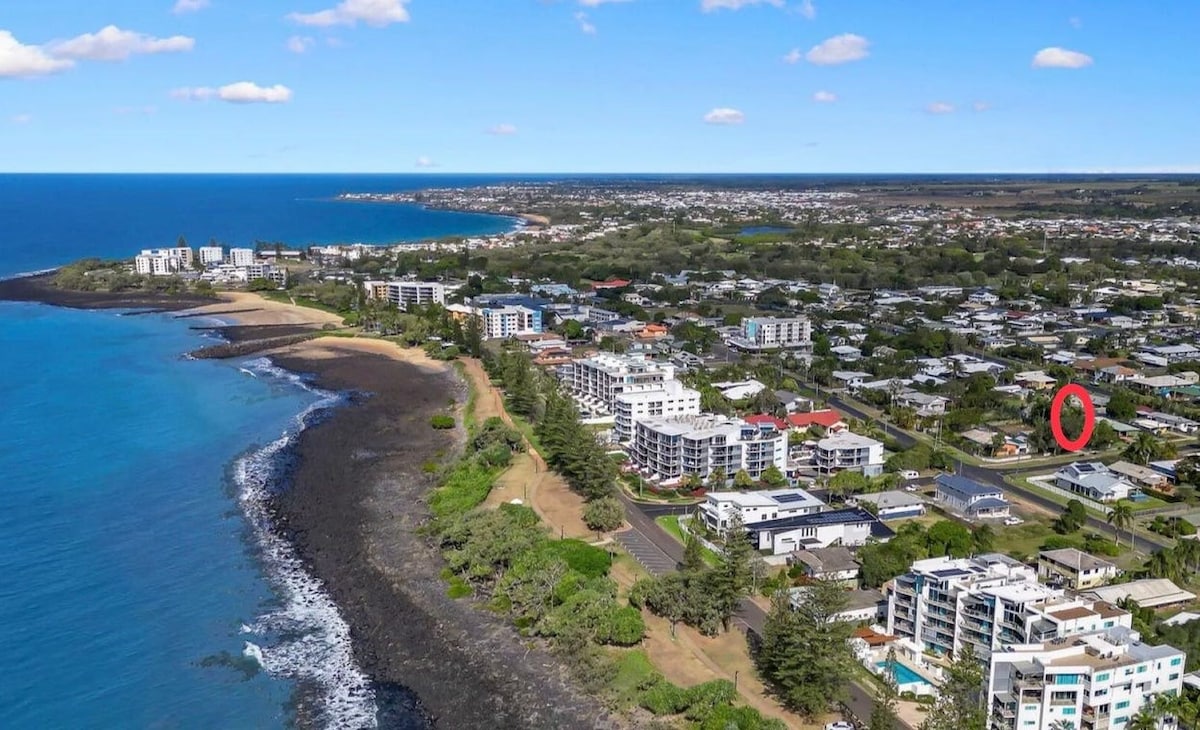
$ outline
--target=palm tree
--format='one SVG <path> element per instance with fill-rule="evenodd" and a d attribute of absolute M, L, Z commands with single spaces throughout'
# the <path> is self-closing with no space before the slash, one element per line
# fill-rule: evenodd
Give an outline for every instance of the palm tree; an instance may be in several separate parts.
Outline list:
<path fill-rule="evenodd" d="M 1147 705 L 1136 715 L 1132 718 L 1126 726 L 1126 730 L 1158 730 L 1158 719 L 1152 710 L 1152 706 Z"/>
<path fill-rule="evenodd" d="M 1122 457 L 1136 464 L 1145 465 L 1159 454 L 1162 448 L 1157 439 L 1150 432 L 1142 432 L 1122 451 Z"/>
<path fill-rule="evenodd" d="M 1123 500 L 1118 501 L 1111 509 L 1107 516 L 1107 522 L 1115 528 L 1119 544 L 1119 538 L 1121 530 L 1129 530 L 1131 547 L 1133 543 L 1132 537 L 1133 511 L 1131 503 L 1127 500 Z"/>
<path fill-rule="evenodd" d="M 1145 571 L 1152 578 L 1166 578 L 1176 582 L 1182 582 L 1183 574 L 1183 567 L 1179 560 L 1179 556 L 1173 550 L 1163 549 L 1150 556 L 1145 565 Z"/>

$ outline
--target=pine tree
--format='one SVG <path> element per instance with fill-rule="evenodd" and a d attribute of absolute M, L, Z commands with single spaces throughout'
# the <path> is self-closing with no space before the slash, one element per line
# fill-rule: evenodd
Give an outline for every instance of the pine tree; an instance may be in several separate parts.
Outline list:
<path fill-rule="evenodd" d="M 750 542 L 748 533 L 739 514 L 734 512 L 723 535 L 720 563 L 714 572 L 712 593 L 723 624 L 728 630 L 728 621 L 736 611 L 741 599 L 748 595 L 752 578 L 750 563 L 754 550 Z"/>
<path fill-rule="evenodd" d="M 984 730 L 987 716 L 983 703 L 984 675 L 982 666 L 969 643 L 946 671 L 946 680 L 940 688 L 938 699 L 919 730 Z"/>
<path fill-rule="evenodd" d="M 848 603 L 842 587 L 830 581 L 817 581 L 810 585 L 798 609 L 792 610 L 789 594 L 782 590 L 775 595 L 764 629 L 761 646 L 756 661 L 760 674 L 771 684 L 788 707 L 807 717 L 814 717 L 825 712 L 832 703 L 840 699 L 853 670 L 854 660 L 847 642 L 852 632 L 851 624 L 834 618 Z"/>
<path fill-rule="evenodd" d="M 875 695 L 868 730 L 896 730 L 898 722 L 897 708 L 898 692 L 893 669 L 896 665 L 896 653 L 894 647 L 888 651 L 885 666 L 889 668 L 884 677 L 884 687 Z"/>

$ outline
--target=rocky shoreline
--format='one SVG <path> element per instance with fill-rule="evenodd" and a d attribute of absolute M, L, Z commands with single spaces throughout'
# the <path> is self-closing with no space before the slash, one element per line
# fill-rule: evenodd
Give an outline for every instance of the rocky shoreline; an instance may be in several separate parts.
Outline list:
<path fill-rule="evenodd" d="M 60 289 L 54 286 L 55 271 L 32 275 L 0 280 L 0 301 L 29 301 L 76 309 L 125 309 L 158 312 L 176 311 L 221 303 L 219 298 L 191 293 L 173 295 L 148 292 L 91 292 Z"/>
<path fill-rule="evenodd" d="M 465 402 L 465 388 L 450 369 L 435 370 L 372 353 L 347 351 L 334 357 L 306 357 L 302 346 L 270 355 L 279 367 L 313 376 L 321 389 L 355 392 L 349 403 L 301 434 L 295 447 L 296 464 L 289 489 L 278 497 L 278 520 L 311 568 L 325 584 L 351 627 L 356 659 L 377 684 L 386 703 L 390 688 L 406 687 L 416 693 L 432 728 L 619 728 L 596 700 L 585 696 L 572 686 L 559 663 L 541 648 L 523 643 L 506 621 L 467 601 L 449 599 L 440 575 L 445 563 L 419 530 L 429 516 L 424 501 L 435 480 L 421 468 L 431 459 L 453 459 L 462 437 L 431 429 L 428 417 L 447 408 L 450 401 Z"/>

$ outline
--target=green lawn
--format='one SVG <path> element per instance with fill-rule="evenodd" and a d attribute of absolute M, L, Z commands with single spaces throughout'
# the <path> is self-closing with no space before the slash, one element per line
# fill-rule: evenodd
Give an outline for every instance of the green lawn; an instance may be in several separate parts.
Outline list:
<path fill-rule="evenodd" d="M 660 526 L 681 544 L 686 544 L 686 538 L 678 522 L 678 516 L 672 515 L 663 515 L 655 518 L 655 522 Z M 701 549 L 705 562 L 710 565 L 715 566 L 719 564 L 719 557 L 706 547 L 702 547 Z"/>
<path fill-rule="evenodd" d="M 1027 520 L 1024 524 L 1013 526 L 995 526 L 996 538 L 994 544 L 994 550 L 1007 554 L 1019 554 L 1025 556 L 1034 556 L 1048 537 L 1056 534 L 1051 527 L 1048 520 L 1039 518 Z"/>
<path fill-rule="evenodd" d="M 617 662 L 616 672 L 610 684 L 615 695 L 618 706 L 627 707 L 634 705 L 640 693 L 640 688 L 652 677 L 659 673 L 642 650 L 633 650 L 622 653 Z"/>

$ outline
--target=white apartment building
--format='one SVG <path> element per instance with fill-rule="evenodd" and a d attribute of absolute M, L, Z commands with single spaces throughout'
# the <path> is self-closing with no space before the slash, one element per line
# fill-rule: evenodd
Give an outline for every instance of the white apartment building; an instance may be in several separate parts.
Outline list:
<path fill-rule="evenodd" d="M 637 356 L 618 355 L 609 353 L 600 353 L 592 357 L 573 361 L 568 369 L 564 369 L 563 382 L 567 389 L 585 401 L 589 400 L 610 411 L 614 411 L 617 396 L 627 391 L 646 390 L 664 387 L 664 383 L 674 380 L 675 368 L 672 364 L 649 361 Z"/>
<path fill-rule="evenodd" d="M 228 262 L 235 267 L 247 267 L 253 265 L 256 260 L 256 253 L 254 249 L 246 248 L 230 248 Z"/>
<path fill-rule="evenodd" d="M 742 338 L 748 343 L 759 349 L 807 347 L 811 344 L 811 324 L 807 317 L 780 318 L 766 317 L 745 318 L 742 323 Z"/>
<path fill-rule="evenodd" d="M 888 633 L 910 639 L 920 649 L 939 655 L 955 655 L 969 644 L 985 663 L 993 653 L 1008 645 L 1043 641 L 1133 625 L 1130 614 L 1110 603 L 1066 597 L 1062 590 L 1039 583 L 1036 570 L 1004 555 L 992 553 L 963 559 L 940 557 L 914 562 L 909 572 L 896 578 L 888 588 Z"/>
<path fill-rule="evenodd" d="M 224 259 L 224 249 L 220 246 L 203 246 L 198 249 L 200 263 L 206 267 L 210 265 L 223 263 Z"/>
<path fill-rule="evenodd" d="M 743 524 L 748 525 L 760 522 L 821 512 L 825 507 L 822 501 L 802 489 L 782 489 L 767 491 L 723 491 L 707 492 L 704 504 L 700 505 L 701 516 L 710 529 L 723 533 L 734 513 L 740 515 Z"/>
<path fill-rule="evenodd" d="M 679 380 L 667 380 L 660 384 L 639 385 L 628 388 L 614 398 L 614 435 L 617 441 L 626 442 L 633 438 L 634 423 L 649 418 L 687 416 L 699 415 L 700 411 L 700 393 L 683 385 Z"/>
<path fill-rule="evenodd" d="M 1145 705 L 1161 694 L 1177 695 L 1181 692 L 1185 665 L 1185 653 L 1168 645 L 1152 646 L 1141 642 L 1136 631 L 1123 627 L 1097 633 L 1013 646 L 993 654 L 988 677 L 989 730 L 1038 730 L 1057 727 L 1071 727 L 1083 730 L 1123 730 Z"/>
<path fill-rule="evenodd" d="M 432 304 L 445 305 L 446 288 L 443 284 L 434 282 L 398 281 L 386 282 L 385 289 L 386 299 L 402 311 L 406 311 L 411 306 L 426 306 Z"/>
<path fill-rule="evenodd" d="M 134 259 L 135 270 L 139 275 L 164 276 L 176 274 L 191 269 L 193 261 L 193 252 L 191 248 L 185 247 L 176 247 L 161 249 L 149 249 L 143 250 Z"/>
<path fill-rule="evenodd" d="M 860 471 L 870 477 L 881 472 L 884 463 L 883 444 L 879 441 L 845 431 L 819 440 L 814 453 L 814 462 L 820 472 L 830 473 L 846 469 Z"/>
<path fill-rule="evenodd" d="M 476 314 L 481 320 L 484 339 L 504 339 L 524 334 L 538 334 L 543 331 L 542 314 L 539 310 L 521 306 L 506 306 L 479 309 L 475 310 Z"/>
<path fill-rule="evenodd" d="M 787 434 L 772 427 L 760 427 L 735 418 L 705 414 L 697 416 L 647 419 L 635 422 L 633 440 L 628 452 L 632 462 L 651 478 L 656 478 L 664 482 L 673 482 L 688 474 L 706 478 L 715 470 L 722 469 L 729 478 L 742 469 L 757 480 L 772 465 L 785 472 L 787 464 Z"/>

